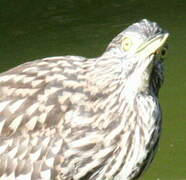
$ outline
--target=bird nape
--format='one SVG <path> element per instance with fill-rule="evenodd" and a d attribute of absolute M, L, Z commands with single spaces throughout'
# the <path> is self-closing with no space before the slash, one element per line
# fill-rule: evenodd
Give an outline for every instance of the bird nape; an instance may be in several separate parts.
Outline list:
<path fill-rule="evenodd" d="M 145 19 L 130 26 L 114 38 L 108 46 L 106 50 L 100 57 L 88 59 L 88 58 L 76 56 L 63 56 L 46 58 L 26 63 L 0 74 L 0 179 L 7 180 L 47 180 L 51 179 L 72 180 L 132 180 L 137 179 L 153 159 L 159 140 L 161 128 L 161 121 L 162 117 L 158 97 L 159 90 L 163 81 L 163 60 L 166 53 L 167 47 L 165 43 L 168 37 L 168 33 L 155 23 Z"/>

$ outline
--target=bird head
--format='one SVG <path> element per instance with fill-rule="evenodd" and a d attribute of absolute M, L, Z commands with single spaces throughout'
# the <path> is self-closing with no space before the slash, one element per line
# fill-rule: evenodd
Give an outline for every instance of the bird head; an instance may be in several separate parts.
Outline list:
<path fill-rule="evenodd" d="M 145 19 L 133 24 L 127 28 L 115 37 L 111 42 L 103 55 L 105 57 L 111 57 L 114 59 L 118 59 L 121 61 L 122 71 L 122 75 L 126 81 L 126 87 L 128 87 L 130 92 L 132 89 L 136 91 L 141 91 L 152 90 L 157 95 L 163 80 L 163 60 L 165 56 L 167 51 L 167 47 L 165 43 L 169 35 L 169 33 L 162 29 L 157 23 L 148 20 Z"/>

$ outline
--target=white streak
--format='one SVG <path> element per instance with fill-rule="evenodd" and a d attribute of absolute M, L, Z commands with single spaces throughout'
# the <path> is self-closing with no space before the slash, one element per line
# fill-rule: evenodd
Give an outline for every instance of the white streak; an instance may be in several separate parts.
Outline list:
<path fill-rule="evenodd" d="M 31 82 L 32 87 L 34 87 L 34 88 L 41 84 L 43 81 L 44 80 L 35 80 Z"/>
<path fill-rule="evenodd" d="M 21 99 L 19 100 L 18 100 L 12 104 L 8 107 L 10 112 L 13 113 L 15 113 L 26 100 L 27 99 Z"/>
<path fill-rule="evenodd" d="M 5 75 L 0 77 L 0 81 L 4 82 L 8 81 L 12 79 L 17 75 L 13 74 L 11 75 Z"/>
<path fill-rule="evenodd" d="M 35 76 L 30 76 L 32 77 L 26 77 L 23 79 L 23 83 L 29 83 L 35 79 Z"/>
<path fill-rule="evenodd" d="M 8 146 L 8 144 L 4 144 L 0 146 L 0 154 L 4 153 Z"/>
<path fill-rule="evenodd" d="M 45 162 L 47 166 L 52 168 L 54 163 L 54 158 L 49 158 L 51 159 L 47 159 Z"/>
<path fill-rule="evenodd" d="M 44 113 L 40 115 L 38 120 L 40 123 L 44 123 L 46 119 L 47 115 L 48 114 Z"/>
<path fill-rule="evenodd" d="M 31 105 L 26 111 L 26 113 L 30 116 L 36 111 L 39 106 L 39 103 L 35 103 Z"/>
<path fill-rule="evenodd" d="M 9 157 L 13 159 L 18 151 L 18 146 L 15 146 L 12 150 L 7 153 Z"/>
<path fill-rule="evenodd" d="M 43 71 L 39 71 L 37 75 L 38 77 L 47 75 L 50 71 L 48 70 L 41 70 Z M 47 65 L 48 65 L 48 64 L 47 63 Z"/>
<path fill-rule="evenodd" d="M 37 122 L 38 118 L 38 116 L 35 116 L 31 118 L 26 124 L 27 129 L 29 130 L 33 130 Z"/>
<path fill-rule="evenodd" d="M 75 148 L 81 147 L 91 144 L 96 143 L 100 141 L 102 137 L 100 134 L 95 133 L 91 133 L 87 136 L 83 137 L 80 139 L 74 141 L 68 144 L 70 147 Z"/>
<path fill-rule="evenodd" d="M 41 154 L 41 149 L 42 151 L 41 147 L 33 153 L 31 152 L 29 155 L 32 162 L 33 162 L 37 161 L 39 157 Z"/>
<path fill-rule="evenodd" d="M 41 173 L 41 178 L 45 180 L 51 180 L 51 170 L 49 169 L 46 170 L 41 172 L 40 175 Z"/>
<path fill-rule="evenodd" d="M 11 101 L 9 99 L 8 101 L 4 101 L 0 102 L 0 112 L 2 112 Z"/>
<path fill-rule="evenodd" d="M 11 123 L 9 127 L 13 130 L 16 131 L 19 126 L 21 123 L 23 119 L 23 114 L 19 116 L 14 119 L 12 123 Z"/>

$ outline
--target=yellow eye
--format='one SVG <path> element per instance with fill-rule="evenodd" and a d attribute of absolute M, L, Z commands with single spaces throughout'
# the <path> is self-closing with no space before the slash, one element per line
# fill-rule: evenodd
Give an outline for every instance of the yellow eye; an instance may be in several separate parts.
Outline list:
<path fill-rule="evenodd" d="M 126 51 L 128 51 L 132 46 L 132 41 L 129 37 L 125 37 L 122 42 L 122 48 Z"/>

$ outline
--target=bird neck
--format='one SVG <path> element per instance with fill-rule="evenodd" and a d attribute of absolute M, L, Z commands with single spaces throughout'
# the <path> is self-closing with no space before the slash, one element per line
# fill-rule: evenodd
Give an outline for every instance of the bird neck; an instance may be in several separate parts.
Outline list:
<path fill-rule="evenodd" d="M 131 72 L 127 68 L 129 67 L 123 67 L 123 63 L 121 58 L 115 57 L 109 59 L 109 60 L 103 56 L 99 58 L 97 59 L 99 60 L 93 59 L 89 60 L 88 63 L 88 67 L 86 75 L 88 89 L 91 89 L 90 93 L 94 96 L 97 94 L 105 94 L 109 95 L 113 93 L 117 93 L 120 97 L 125 96 L 128 100 L 128 102 L 132 102 L 135 98 L 136 95 L 141 93 L 144 94 L 149 94 L 150 92 L 150 80 L 152 67 L 150 65 L 147 69 L 137 68 Z M 136 65 L 134 64 L 132 68 L 130 69 L 134 69 Z M 128 71 L 125 70 L 127 69 Z"/>
<path fill-rule="evenodd" d="M 115 58 L 108 59 L 104 57 L 99 57 L 101 58 L 93 59 L 89 60 L 88 65 L 89 63 L 88 68 L 86 74 L 87 83 L 88 89 L 91 89 L 90 93 L 93 95 L 100 94 L 104 93 L 107 94 L 111 93 L 116 90 L 116 89 L 120 83 L 121 79 L 119 75 L 121 74 L 122 70 L 121 63 Z"/>
<path fill-rule="evenodd" d="M 141 95 L 139 94 L 145 95 L 143 94 L 150 95 L 150 75 L 151 67 L 145 69 L 141 69 L 137 67 L 136 69 L 125 78 L 126 79 L 123 85 L 123 89 L 121 93 L 125 97 L 125 101 L 127 101 L 129 105 L 133 106 L 133 104 L 135 100 L 136 96 Z"/>

